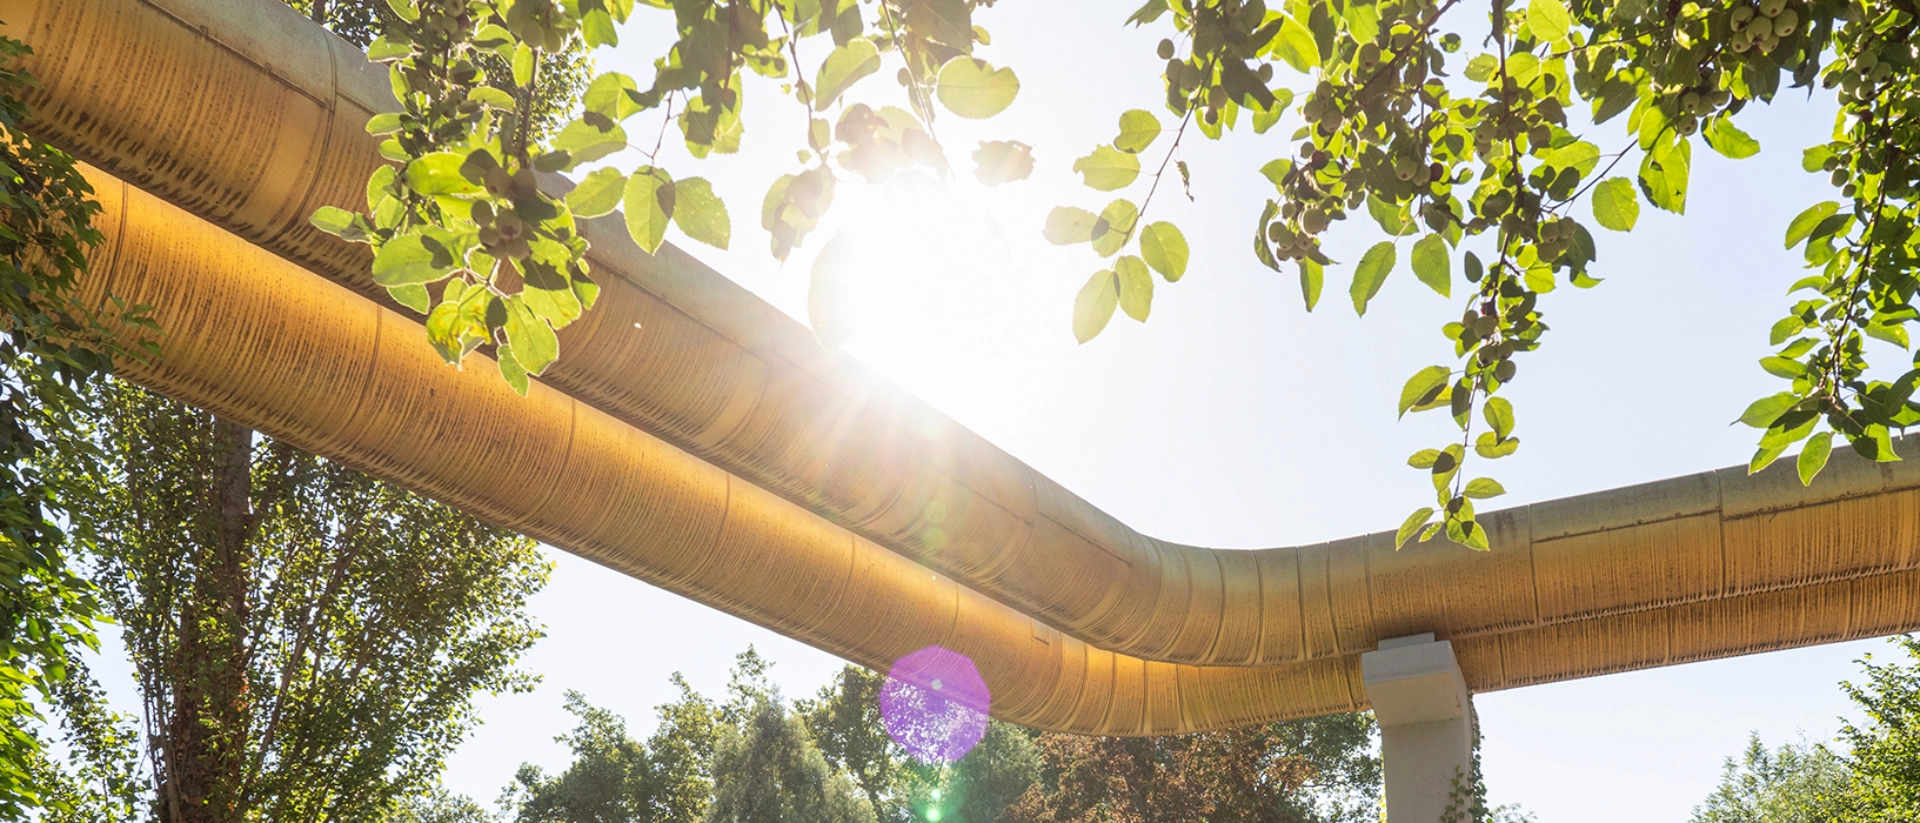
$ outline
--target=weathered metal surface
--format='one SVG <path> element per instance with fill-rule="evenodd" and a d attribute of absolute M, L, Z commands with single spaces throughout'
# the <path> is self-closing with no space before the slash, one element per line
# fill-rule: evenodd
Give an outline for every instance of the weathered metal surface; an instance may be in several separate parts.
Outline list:
<path fill-rule="evenodd" d="M 43 135 L 218 226 L 204 224 L 145 195 L 128 197 L 104 226 L 117 240 L 95 265 L 122 286 L 146 282 L 170 332 L 162 365 L 141 379 L 271 432 L 870 665 L 887 661 L 899 636 L 1025 637 L 1023 649 L 979 647 L 1006 716 L 1050 728 L 1133 733 L 1190 729 L 1361 706 L 1352 660 L 1381 638 L 1430 631 L 1455 642 L 1470 686 L 1486 689 L 1916 628 L 1912 581 L 1920 562 L 1920 470 L 1839 457 L 1812 491 L 1781 469 L 1751 479 L 1735 468 L 1485 515 L 1495 539 L 1487 554 L 1428 544 L 1394 552 L 1386 533 L 1297 548 L 1239 551 L 1187 547 L 1142 536 L 905 393 L 816 344 L 804 328 L 675 249 L 649 258 L 624 237 L 616 219 L 588 224 L 604 302 L 563 335 L 563 355 L 532 400 L 514 399 L 478 360 L 463 374 L 424 359 L 392 373 L 344 372 L 363 358 L 353 334 L 384 328 L 380 346 L 431 359 L 418 324 L 375 304 L 364 250 L 307 228 L 304 216 L 320 204 L 353 205 L 376 158 L 360 125 L 387 97 L 383 77 L 352 49 L 271 0 L 0 0 L 7 31 L 40 49 L 30 64 L 47 88 L 33 99 Z M 703 567 L 739 569 L 690 589 L 671 542 L 631 542 L 615 553 L 595 524 L 623 508 L 581 509 L 578 494 L 549 491 L 547 453 L 573 450 L 517 439 L 577 428 L 590 417 L 601 437 L 706 466 L 733 499 L 753 499 L 846 543 L 884 573 L 831 630 L 807 628 L 824 602 L 807 585 L 771 589 L 753 572 L 811 552 L 807 528 L 718 543 Z M 240 272 L 270 270 L 317 304 L 380 318 L 363 329 L 307 306 L 296 322 L 271 298 L 220 307 L 193 302 Z M 432 479 L 442 447 L 421 450 L 471 404 L 492 435 L 471 441 L 457 477 Z M 609 488 L 644 488 L 654 456 L 597 467 Z M 915 611 L 922 574 L 966 604 Z M 663 535 L 702 521 L 669 506 L 656 509 Z M 402 396 L 411 405 L 384 417 L 342 408 Z M 297 375 L 272 365 L 289 351 L 303 357 Z M 302 267 L 349 287 L 326 291 Z M 666 506 L 636 490 L 633 505 Z M 283 418 L 249 409 L 285 404 Z M 195 364 L 244 357 L 218 369 Z"/>

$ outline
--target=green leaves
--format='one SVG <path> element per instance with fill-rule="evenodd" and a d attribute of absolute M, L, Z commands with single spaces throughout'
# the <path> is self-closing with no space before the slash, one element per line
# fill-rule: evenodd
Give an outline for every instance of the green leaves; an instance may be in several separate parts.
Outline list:
<path fill-rule="evenodd" d="M 816 111 L 823 111 L 830 107 L 844 92 L 861 79 L 876 72 L 881 67 L 881 59 L 877 48 L 872 41 L 857 37 L 834 49 L 823 62 L 816 76 L 813 105 Z"/>
<path fill-rule="evenodd" d="M 1503 397 L 1489 397 L 1483 407 L 1483 416 L 1497 440 L 1504 440 L 1510 437 L 1514 426 L 1514 416 L 1511 403 Z"/>
<path fill-rule="evenodd" d="M 600 75 L 593 80 L 582 97 L 583 109 L 614 121 L 623 120 L 642 109 L 634 99 L 637 89 L 632 77 L 616 72 L 608 72 Z M 512 101 L 509 96 L 506 101 L 510 106 Z M 482 86 L 477 89 L 487 89 L 491 87 Z"/>
<path fill-rule="evenodd" d="M 1677 214 L 1684 214 L 1690 169 L 1691 143 L 1683 139 L 1670 145 L 1664 141 L 1655 145 L 1643 159 L 1639 180 L 1649 202 L 1658 207 Z"/>
<path fill-rule="evenodd" d="M 1016 141 L 982 141 L 972 157 L 976 165 L 975 176 L 981 183 L 991 186 L 997 186 L 1004 183 L 1027 179 L 1033 170 L 1034 162 L 1030 145 Z"/>
<path fill-rule="evenodd" d="M 730 237 L 730 218 L 723 202 L 713 191 L 709 181 L 696 177 L 674 182 L 675 196 L 671 216 L 674 223 L 690 238 L 721 249 L 728 248 Z"/>
<path fill-rule="evenodd" d="M 1605 180 L 1594 187 L 1592 194 L 1592 209 L 1597 222 L 1603 227 L 1610 230 L 1624 232 L 1632 230 L 1639 214 L 1638 198 L 1631 183 L 1627 179 L 1618 177 Z"/>
<path fill-rule="evenodd" d="M 323 206 L 310 217 L 310 223 L 321 230 L 337 236 L 341 235 L 353 226 L 356 216 L 352 213 L 332 206 Z"/>
<path fill-rule="evenodd" d="M 462 175 L 461 168 L 466 159 L 464 155 L 451 152 L 436 152 L 427 154 L 412 161 L 405 166 L 405 177 L 408 187 L 421 194 L 431 196 L 455 196 L 477 194 L 482 188 Z"/>
<path fill-rule="evenodd" d="M 452 272 L 454 261 L 451 254 L 441 243 L 419 234 L 407 234 L 397 236 L 383 245 L 376 253 L 372 271 L 375 282 L 382 286 L 390 287 L 434 282 L 443 279 Z"/>
<path fill-rule="evenodd" d="M 1073 171 L 1082 175 L 1084 184 L 1091 188 L 1102 191 L 1111 191 L 1125 187 L 1137 179 L 1140 169 L 1139 158 L 1134 154 L 1123 152 L 1108 146 L 1103 145 L 1095 148 L 1092 153 L 1075 161 Z"/>
<path fill-rule="evenodd" d="M 1306 27 L 1291 17 L 1287 17 L 1269 45 L 1272 54 L 1285 62 L 1297 72 L 1305 74 L 1320 66 L 1320 52 L 1313 35 Z"/>
<path fill-rule="evenodd" d="M 1562 0 L 1530 0 L 1527 9 L 1527 29 L 1534 39 L 1547 43 L 1557 42 L 1567 37 L 1572 19 Z"/>
<path fill-rule="evenodd" d="M 1781 392 L 1753 402 L 1740 416 L 1739 422 L 1754 428 L 1765 429 L 1770 427 L 1800 400 L 1795 394 Z"/>
<path fill-rule="evenodd" d="M 1728 116 L 1711 119 L 1703 133 L 1709 146 L 1719 153 L 1731 159 L 1742 159 L 1756 155 L 1761 149 L 1759 142 L 1734 125 Z"/>
<path fill-rule="evenodd" d="M 569 160 L 565 168 L 571 168 L 603 158 L 627 148 L 627 136 L 623 128 L 616 123 L 596 116 L 597 124 L 584 117 L 573 121 L 566 125 L 554 140 L 554 147 L 568 152 Z"/>
<path fill-rule="evenodd" d="M 1475 499 L 1486 499 L 1506 494 L 1504 487 L 1496 481 L 1490 478 L 1475 478 L 1467 483 L 1463 492 L 1464 496 Z"/>
<path fill-rule="evenodd" d="M 1430 520 L 1435 510 L 1430 507 L 1424 507 L 1412 513 L 1403 523 L 1397 531 L 1395 539 L 1395 546 L 1396 550 L 1405 546 Z"/>
<path fill-rule="evenodd" d="M 516 297 L 505 299 L 507 313 L 504 329 L 509 342 L 512 346 L 512 358 L 530 375 L 540 375 L 558 356 L 558 340 L 554 330 L 543 320 L 535 316 L 527 307 L 524 301 Z"/>
<path fill-rule="evenodd" d="M 1095 252 L 1102 257 L 1110 257 L 1119 251 L 1130 237 L 1138 217 L 1137 207 L 1128 200 L 1113 200 L 1102 212 L 1091 228 L 1090 237 Z"/>
<path fill-rule="evenodd" d="M 1324 267 L 1310 259 L 1303 258 L 1297 261 L 1299 272 L 1299 280 L 1305 309 L 1310 313 L 1316 306 L 1324 286 Z"/>
<path fill-rule="evenodd" d="M 1147 225 L 1142 231 L 1140 237 L 1140 249 L 1147 265 L 1159 273 L 1169 282 L 1176 282 L 1184 275 L 1189 259 L 1189 247 L 1181 231 L 1174 224 L 1162 221 Z"/>
<path fill-rule="evenodd" d="M 1078 293 L 1075 302 L 1073 317 L 1073 332 L 1077 341 L 1083 344 L 1097 336 L 1108 324 L 1119 302 L 1119 286 L 1114 271 L 1104 270 L 1094 274 Z"/>
<path fill-rule="evenodd" d="M 1397 252 L 1392 242 L 1383 241 L 1376 244 L 1365 252 L 1356 268 L 1350 292 L 1357 315 L 1364 316 L 1368 303 L 1377 293 L 1395 265 Z"/>
<path fill-rule="evenodd" d="M 1837 213 L 1840 203 L 1828 201 L 1814 205 L 1803 211 L 1791 221 L 1785 235 L 1785 248 L 1791 249 L 1809 237 L 1816 227 Z"/>
<path fill-rule="evenodd" d="M 948 60 L 938 73 L 936 96 L 942 104 L 956 115 L 971 119 L 982 119 L 994 116 L 1009 106 L 1019 92 L 1019 82 L 1013 71 L 1007 68 L 995 69 L 985 61 L 961 55 Z"/>
<path fill-rule="evenodd" d="M 1119 122 L 1119 134 L 1112 143 L 1113 147 L 1129 154 L 1137 154 L 1148 148 L 1156 139 L 1162 131 L 1160 123 L 1152 113 L 1145 110 L 1136 109 L 1123 112 Z"/>
<path fill-rule="evenodd" d="M 1411 253 L 1411 265 L 1418 279 L 1443 297 L 1450 297 L 1450 251 L 1444 239 L 1439 234 L 1428 234 L 1414 244 Z"/>
<path fill-rule="evenodd" d="M 1126 314 L 1137 321 L 1144 322 L 1150 313 L 1154 284 L 1146 263 L 1136 256 L 1126 255 L 1116 260 L 1114 271 L 1117 280 L 1119 305 Z"/>
<path fill-rule="evenodd" d="M 1832 449 L 1833 432 L 1829 431 L 1813 435 L 1807 440 L 1796 462 L 1799 478 L 1804 486 L 1809 486 L 1814 478 L 1828 462 Z"/>
<path fill-rule="evenodd" d="M 627 178 L 615 169 L 601 168 L 587 175 L 567 194 L 565 201 L 576 217 L 587 218 L 602 216 L 611 212 L 619 206 Z"/>
<path fill-rule="evenodd" d="M 1436 365 L 1421 370 L 1411 377 L 1404 385 L 1399 398 L 1398 413 L 1401 418 L 1409 411 L 1431 408 L 1445 396 L 1452 373 L 1448 367 Z"/>
<path fill-rule="evenodd" d="M 643 166 L 635 171 L 625 184 L 623 201 L 624 216 L 630 235 L 641 248 L 650 254 L 656 253 L 664 240 L 666 228 L 675 206 L 675 190 L 673 181 L 665 171 L 649 166 Z"/>

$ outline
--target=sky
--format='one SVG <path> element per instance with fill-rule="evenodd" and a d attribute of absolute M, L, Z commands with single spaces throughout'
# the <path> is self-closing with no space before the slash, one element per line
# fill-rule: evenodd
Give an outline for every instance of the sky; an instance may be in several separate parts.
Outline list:
<path fill-rule="evenodd" d="M 1067 0 L 1009 0 L 977 15 L 994 40 L 980 55 L 1019 72 L 1023 90 L 1004 115 L 984 122 L 942 116 L 934 125 L 959 175 L 928 187 L 841 185 L 832 218 L 784 265 L 772 259 L 757 220 L 762 193 L 776 175 L 796 171 L 805 113 L 768 82 L 749 87 L 743 152 L 697 162 L 670 144 L 659 162 L 677 177 L 706 176 L 733 211 L 733 248 L 722 252 L 670 233 L 668 238 L 804 323 L 811 256 L 840 230 L 865 239 L 852 309 L 862 326 L 845 351 L 1145 534 L 1191 544 L 1232 548 L 1296 545 L 1392 528 L 1431 497 L 1425 477 L 1403 465 L 1408 453 L 1449 439 L 1451 422 L 1428 414 L 1395 421 L 1395 399 L 1404 380 L 1421 366 L 1452 361 L 1438 328 L 1461 309 L 1397 270 L 1362 319 L 1346 300 L 1347 267 L 1332 269 L 1320 308 L 1305 312 L 1293 274 L 1275 275 L 1252 258 L 1246 237 L 1272 188 L 1256 169 L 1287 151 L 1292 116 L 1264 137 L 1239 132 L 1216 144 L 1190 134 L 1179 155 L 1193 167 L 1191 200 L 1165 185 L 1150 207 L 1155 218 L 1178 222 L 1194 250 L 1186 278 L 1158 286 L 1148 323 L 1117 317 L 1095 342 L 1076 346 L 1069 323 L 1073 295 L 1099 265 L 1086 247 L 1054 248 L 1039 237 L 1046 211 L 1062 203 L 1096 210 L 1114 195 L 1081 188 L 1070 163 L 1113 135 L 1122 110 L 1146 107 L 1165 118 L 1153 49 L 1165 32 L 1122 27 L 1131 5 Z M 1794 213 L 1830 195 L 1822 180 L 1799 171 L 1799 152 L 1832 130 L 1831 107 L 1789 98 L 1741 118 L 1764 147 L 1760 157 L 1731 162 L 1698 146 L 1686 217 L 1646 208 L 1632 235 L 1599 234 L 1598 288 L 1546 295 L 1547 345 L 1521 359 L 1512 391 L 1523 448 L 1489 470 L 1510 492 L 1498 503 L 1518 505 L 1746 462 L 1755 432 L 1729 424 L 1751 400 L 1778 390 L 1756 364 L 1801 264 L 1778 240 Z M 1769 742 L 1829 739 L 1851 710 L 1835 684 L 1857 673 L 1856 659 L 1886 643 L 1864 641 L 1478 695 L 1486 778 L 1494 802 L 1520 804 L 1545 823 L 1685 820 L 1753 730 Z M 770 658 L 789 697 L 811 694 L 842 664 L 828 655 L 556 550 L 554 580 L 531 604 L 549 634 L 523 661 L 544 679 L 535 692 L 482 699 L 482 724 L 448 764 L 451 788 L 490 801 L 522 762 L 564 768 L 562 694 L 576 689 L 646 732 L 676 670 L 706 694 L 721 692 L 732 657 L 750 644 Z M 670 42 L 667 13 L 641 8 L 599 67 L 651 80 L 650 60 Z M 978 139 L 1017 139 L 1036 146 L 1033 179 L 990 190 L 971 181 L 969 154 Z M 1347 262 L 1380 238 L 1376 228 L 1351 221 L 1332 232 L 1330 255 Z M 892 64 L 850 93 L 857 101 L 897 103 Z M 1618 121 L 1594 129 L 1603 148 L 1622 143 Z M 801 52 L 811 72 L 825 48 L 809 40 Z M 630 151 L 611 160 L 628 170 L 645 161 Z M 627 125 L 638 136 L 658 126 L 641 117 Z M 1157 161 L 1168 144 L 1164 137 L 1143 155 Z"/>

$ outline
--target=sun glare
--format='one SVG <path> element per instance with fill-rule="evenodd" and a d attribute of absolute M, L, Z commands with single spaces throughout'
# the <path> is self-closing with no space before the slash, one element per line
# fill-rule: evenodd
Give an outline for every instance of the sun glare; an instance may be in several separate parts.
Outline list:
<path fill-rule="evenodd" d="M 912 177 L 877 186 L 846 186 L 836 193 L 835 211 L 840 232 L 824 246 L 813 268 L 809 316 L 824 338 L 884 373 L 911 385 L 979 385 L 989 374 L 988 342 L 1010 331 L 1013 319 L 1006 309 L 1019 287 L 1010 275 L 1011 257 L 1007 237 L 983 196 L 964 183 Z"/>

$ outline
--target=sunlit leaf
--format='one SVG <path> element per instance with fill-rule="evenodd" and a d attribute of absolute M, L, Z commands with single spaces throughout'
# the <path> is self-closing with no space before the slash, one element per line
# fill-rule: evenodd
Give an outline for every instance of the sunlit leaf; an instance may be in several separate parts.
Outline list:
<path fill-rule="evenodd" d="M 1123 152 L 1135 154 L 1145 150 L 1156 140 L 1162 129 L 1158 119 L 1149 111 L 1138 109 L 1125 111 L 1121 116 L 1119 124 L 1119 135 L 1113 142 L 1113 147 Z"/>
<path fill-rule="evenodd" d="M 530 381 L 528 372 L 518 360 L 510 342 L 499 346 L 496 353 L 497 366 L 503 378 L 520 396 L 526 397 L 530 389 Z"/>
<path fill-rule="evenodd" d="M 1125 313 L 1137 321 L 1145 322 L 1150 312 L 1154 286 L 1153 279 L 1145 263 L 1139 257 L 1128 255 L 1116 259 L 1114 272 L 1117 278 L 1120 306 Z"/>
<path fill-rule="evenodd" d="M 1104 209 L 1092 227 L 1091 240 L 1094 249 L 1101 257 L 1110 257 L 1119 251 L 1130 237 L 1138 217 L 1138 208 L 1131 202 L 1121 198 L 1113 201 Z"/>
<path fill-rule="evenodd" d="M 882 64 L 877 47 L 869 40 L 861 38 L 849 41 L 833 50 L 824 61 L 816 76 L 813 107 L 818 111 L 825 111 L 848 89 L 859 80 L 877 71 Z"/>
<path fill-rule="evenodd" d="M 640 167 L 628 178 L 623 195 L 624 217 L 630 234 L 637 244 L 650 254 L 657 252 L 664 239 L 666 229 L 674 207 L 674 183 L 665 171 L 651 167 Z"/>
<path fill-rule="evenodd" d="M 1505 494 L 1505 488 L 1496 481 L 1490 478 L 1475 478 L 1467 483 L 1463 491 L 1466 497 L 1477 499 L 1487 499 Z"/>
<path fill-rule="evenodd" d="M 597 217 L 610 213 L 620 205 L 626 180 L 624 175 L 612 168 L 602 168 L 588 174 L 566 196 L 565 201 L 576 217 L 585 218 Z"/>
<path fill-rule="evenodd" d="M 1754 428 L 1765 429 L 1770 427 L 1787 411 L 1799 402 L 1799 398 L 1794 394 L 1782 392 L 1753 402 L 1740 416 L 1739 422 Z"/>
<path fill-rule="evenodd" d="M 1527 11 L 1527 27 L 1534 39 L 1546 43 L 1556 42 L 1565 38 L 1569 31 L 1571 20 L 1569 12 L 1562 0 L 1530 0 Z"/>
<path fill-rule="evenodd" d="M 1297 261 L 1301 291 L 1306 310 L 1310 313 L 1316 306 L 1321 294 L 1324 281 L 1324 266 L 1312 260 L 1303 258 Z"/>
<path fill-rule="evenodd" d="M 569 168 L 600 159 L 627 148 L 627 135 L 622 127 L 610 121 L 602 121 L 606 128 L 594 125 L 583 118 L 569 122 L 553 140 L 553 147 L 569 152 L 570 157 Z"/>
<path fill-rule="evenodd" d="M 1075 302 L 1073 318 L 1073 331 L 1077 341 L 1083 344 L 1097 336 L 1108 324 L 1118 304 L 1119 294 L 1117 280 L 1113 271 L 1103 270 L 1094 274 L 1078 293 Z"/>
<path fill-rule="evenodd" d="M 1136 155 L 1117 150 L 1110 146 L 1102 145 L 1095 148 L 1092 153 L 1076 160 L 1072 170 L 1082 175 L 1084 184 L 1091 188 L 1102 191 L 1111 191 L 1125 187 L 1137 179 L 1140 169 L 1139 159 Z"/>
<path fill-rule="evenodd" d="M 1162 221 L 1149 224 L 1143 228 L 1140 234 L 1140 249 L 1146 263 L 1170 282 L 1178 281 L 1185 273 L 1189 258 L 1189 247 L 1180 229 L 1172 223 Z"/>
<path fill-rule="evenodd" d="M 1825 467 L 1832 450 L 1833 431 L 1825 431 L 1814 435 L 1807 440 L 1797 460 L 1797 467 L 1799 478 L 1804 486 L 1809 486 L 1816 475 Z"/>
<path fill-rule="evenodd" d="M 1630 231 L 1636 223 L 1639 212 L 1638 196 L 1629 180 L 1617 177 L 1608 179 L 1596 185 L 1592 192 L 1592 209 L 1597 222 L 1603 227 L 1615 231 Z"/>
<path fill-rule="evenodd" d="M 1808 208 L 1795 217 L 1790 223 L 1785 236 L 1785 248 L 1792 248 L 1810 236 L 1815 228 L 1838 211 L 1840 204 L 1832 201 L 1826 201 Z"/>
<path fill-rule="evenodd" d="M 1417 407 L 1428 406 L 1445 391 L 1452 372 L 1446 366 L 1434 365 L 1416 372 L 1403 386 L 1398 402 L 1398 413 L 1402 418 L 1409 411 Z"/>
<path fill-rule="evenodd" d="M 355 218 L 354 214 L 343 209 L 330 206 L 323 206 L 310 217 L 311 224 L 325 232 L 338 236 L 352 226 Z"/>
<path fill-rule="evenodd" d="M 672 220 L 689 238 L 725 250 L 730 242 L 730 218 L 723 202 L 713 191 L 710 182 L 702 178 L 694 177 L 674 182 L 675 196 Z"/>
<path fill-rule="evenodd" d="M 514 347 L 514 357 L 530 375 L 539 375 L 558 357 L 558 341 L 555 333 L 548 323 L 534 315 L 517 295 L 505 300 L 507 316 L 504 328 L 508 340 Z"/>
<path fill-rule="evenodd" d="M 1483 407 L 1483 416 L 1498 441 L 1509 438 L 1514 426 L 1514 415 L 1511 402 L 1501 397 L 1492 397 L 1487 399 Z"/>
<path fill-rule="evenodd" d="M 383 245 L 376 254 L 372 269 L 375 282 L 386 287 L 437 282 L 452 273 L 454 262 L 445 250 L 430 247 L 428 239 L 418 234 L 405 234 L 397 236 Z"/>
<path fill-rule="evenodd" d="M 1756 155 L 1762 149 L 1759 142 L 1733 124 L 1730 117 L 1720 117 L 1710 120 L 1703 134 L 1709 146 L 1722 155 L 1732 159 L 1742 159 Z"/>
<path fill-rule="evenodd" d="M 1369 302 L 1378 292 L 1395 265 L 1397 253 L 1392 242 L 1382 241 L 1369 248 L 1356 267 L 1350 291 L 1354 307 L 1359 315 L 1364 316 Z"/>
<path fill-rule="evenodd" d="M 1450 297 L 1450 251 L 1444 239 L 1439 234 L 1428 234 L 1414 244 L 1410 257 L 1411 266 L 1417 278 L 1443 297 Z"/>
<path fill-rule="evenodd" d="M 423 195 L 434 196 L 452 196 L 476 194 L 482 191 L 481 186 L 467 179 L 461 172 L 461 167 L 466 159 L 464 155 L 452 152 L 434 152 L 422 156 L 408 163 L 405 169 L 405 177 L 408 188 Z"/>
<path fill-rule="evenodd" d="M 1430 520 L 1435 510 L 1430 507 L 1423 507 L 1410 514 L 1397 531 L 1394 545 L 1396 550 L 1405 546 Z"/>
<path fill-rule="evenodd" d="M 994 116 L 1009 106 L 1019 92 L 1019 81 L 1010 68 L 995 69 L 985 61 L 965 56 L 960 56 L 947 61 L 938 74 L 936 94 L 941 104 L 957 115 L 971 119 L 982 119 Z"/>

